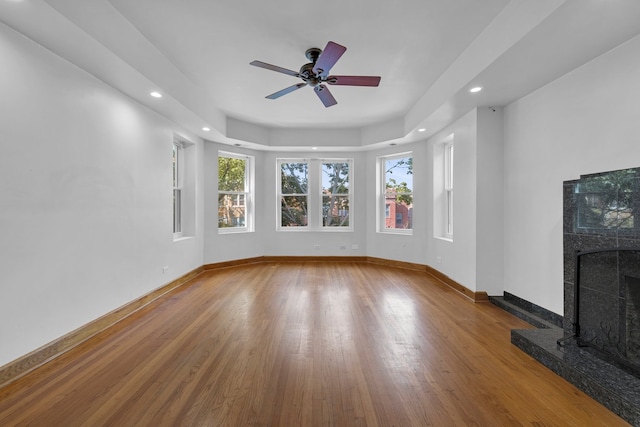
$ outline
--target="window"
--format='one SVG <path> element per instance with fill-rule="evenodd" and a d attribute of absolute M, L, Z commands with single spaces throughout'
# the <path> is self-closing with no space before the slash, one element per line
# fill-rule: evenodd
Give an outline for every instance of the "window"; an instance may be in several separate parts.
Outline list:
<path fill-rule="evenodd" d="M 449 240 L 453 240 L 454 224 L 454 139 L 452 134 L 434 145 L 433 167 L 434 173 L 434 216 L 434 236 L 438 238 Z"/>
<path fill-rule="evenodd" d="M 445 237 L 453 238 L 453 172 L 454 150 L 453 141 L 444 144 L 444 163 L 443 167 L 444 173 L 445 213 L 444 212 L 445 224 Z"/>
<path fill-rule="evenodd" d="M 379 191 L 381 202 L 380 212 L 384 213 L 379 223 L 379 231 L 387 232 L 410 233 L 413 227 L 412 219 L 413 217 L 413 160 L 411 152 L 397 155 L 382 157 L 378 158 L 378 165 L 379 175 L 381 178 Z"/>
<path fill-rule="evenodd" d="M 280 201 L 279 206 L 277 230 L 331 230 L 335 231 L 352 230 L 351 212 L 352 200 L 352 189 L 351 176 L 353 163 L 351 159 L 278 159 L 277 163 L 278 173 L 278 197 Z"/>
<path fill-rule="evenodd" d="M 220 233 L 253 231 L 253 205 L 252 201 L 253 175 L 253 162 L 252 157 L 223 152 L 219 152 L 218 159 L 218 228 Z"/>
<path fill-rule="evenodd" d="M 182 186 L 183 178 L 183 166 L 184 162 L 183 155 L 183 144 L 174 140 L 173 147 L 172 165 L 173 173 L 173 232 L 174 238 L 183 236 L 182 212 L 183 210 L 183 190 Z"/>
<path fill-rule="evenodd" d="M 309 196 L 308 175 L 309 163 L 300 161 L 287 161 L 279 163 L 279 169 L 280 181 L 278 187 L 280 191 L 279 197 L 280 201 L 280 227 L 304 227 L 308 226 L 308 206 Z"/>
<path fill-rule="evenodd" d="M 323 162 L 321 167 L 322 179 L 322 203 L 323 227 L 348 227 L 349 225 L 350 192 L 350 162 Z"/>

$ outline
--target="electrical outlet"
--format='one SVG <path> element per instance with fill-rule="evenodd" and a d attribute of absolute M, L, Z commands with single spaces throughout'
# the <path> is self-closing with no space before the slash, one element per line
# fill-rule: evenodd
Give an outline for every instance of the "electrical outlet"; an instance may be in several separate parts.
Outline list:
<path fill-rule="evenodd" d="M 167 271 L 169 267 L 168 266 L 164 266 L 163 268 L 162 266 L 162 272 L 164 275 Z"/>

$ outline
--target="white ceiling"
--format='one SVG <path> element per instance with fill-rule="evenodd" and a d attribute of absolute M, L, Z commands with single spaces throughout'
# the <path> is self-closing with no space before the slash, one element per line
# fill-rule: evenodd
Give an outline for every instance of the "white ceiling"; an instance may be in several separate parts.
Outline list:
<path fill-rule="evenodd" d="M 206 139 L 264 149 L 298 149 L 318 145 L 340 149 L 362 149 L 424 138 L 477 106 L 504 106 L 640 33 L 640 0 L 325 0 L 319 3 L 306 0 L 134 0 L 0 0 L 0 20 L 114 87 Z M 332 74 L 382 76 L 379 88 L 336 86 L 329 87 L 339 104 L 326 109 L 308 86 L 272 101 L 264 96 L 299 82 L 297 78 L 248 65 L 254 59 L 297 71 L 307 61 L 303 53 L 310 47 L 322 48 L 330 40 L 348 47 L 346 52 L 332 69 Z M 479 94 L 469 94 L 468 88 L 476 84 L 485 87 Z M 152 89 L 164 93 L 161 101 L 147 96 Z M 211 127 L 211 132 L 202 131 L 203 126 Z M 428 130 L 418 135 L 418 127 Z"/>

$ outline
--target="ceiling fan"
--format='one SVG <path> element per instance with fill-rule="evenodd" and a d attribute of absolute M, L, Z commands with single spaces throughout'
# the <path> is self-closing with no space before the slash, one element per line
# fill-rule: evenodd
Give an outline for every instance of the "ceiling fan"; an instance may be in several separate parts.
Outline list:
<path fill-rule="evenodd" d="M 347 48 L 329 40 L 324 50 L 317 48 L 311 48 L 306 51 L 305 55 L 310 62 L 302 66 L 298 72 L 292 70 L 255 60 L 249 64 L 251 65 L 297 77 L 302 79 L 303 83 L 298 83 L 267 96 L 266 99 L 275 99 L 306 86 L 311 86 L 326 108 L 337 104 L 337 102 L 325 84 L 334 85 L 361 86 L 367 86 L 376 87 L 380 84 L 381 77 L 377 76 L 352 76 L 328 75 L 330 70 L 344 53 Z"/>

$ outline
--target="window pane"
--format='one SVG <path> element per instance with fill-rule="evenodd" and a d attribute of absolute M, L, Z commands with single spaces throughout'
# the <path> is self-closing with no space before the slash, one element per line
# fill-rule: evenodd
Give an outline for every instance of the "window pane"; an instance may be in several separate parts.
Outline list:
<path fill-rule="evenodd" d="M 218 181 L 219 191 L 245 191 L 246 173 L 246 161 L 243 159 L 219 156 L 218 159 Z"/>
<path fill-rule="evenodd" d="M 323 226 L 330 226 L 334 227 L 349 226 L 349 196 L 323 196 Z"/>
<path fill-rule="evenodd" d="M 412 229 L 412 204 L 406 202 L 412 197 L 409 195 L 403 195 L 387 194 L 386 199 L 386 209 L 385 228 L 394 229 Z"/>
<path fill-rule="evenodd" d="M 349 194 L 349 163 L 322 163 L 322 194 Z"/>
<path fill-rule="evenodd" d="M 229 194 L 220 194 L 218 198 L 218 225 L 220 228 L 239 227 L 246 227 L 246 206 L 244 205 L 245 195 Z"/>
<path fill-rule="evenodd" d="M 182 231 L 181 228 L 181 189 L 173 189 L 173 210 L 174 216 L 173 214 L 174 219 L 173 224 L 173 233 L 179 233 Z"/>
<path fill-rule="evenodd" d="M 173 144 L 172 168 L 173 170 L 173 187 L 178 187 L 178 155 L 179 150 L 177 145 Z"/>
<path fill-rule="evenodd" d="M 413 190 L 413 186 L 412 171 L 413 173 L 412 157 L 405 157 L 401 158 L 387 159 L 385 162 L 385 183 L 387 192 L 402 193 L 411 193 Z"/>
<path fill-rule="evenodd" d="M 308 163 L 281 163 L 281 190 L 282 194 L 307 194 L 308 188 Z"/>
<path fill-rule="evenodd" d="M 283 196 L 281 200 L 281 227 L 303 226 L 307 226 L 307 215 L 308 209 L 306 196 Z"/>

